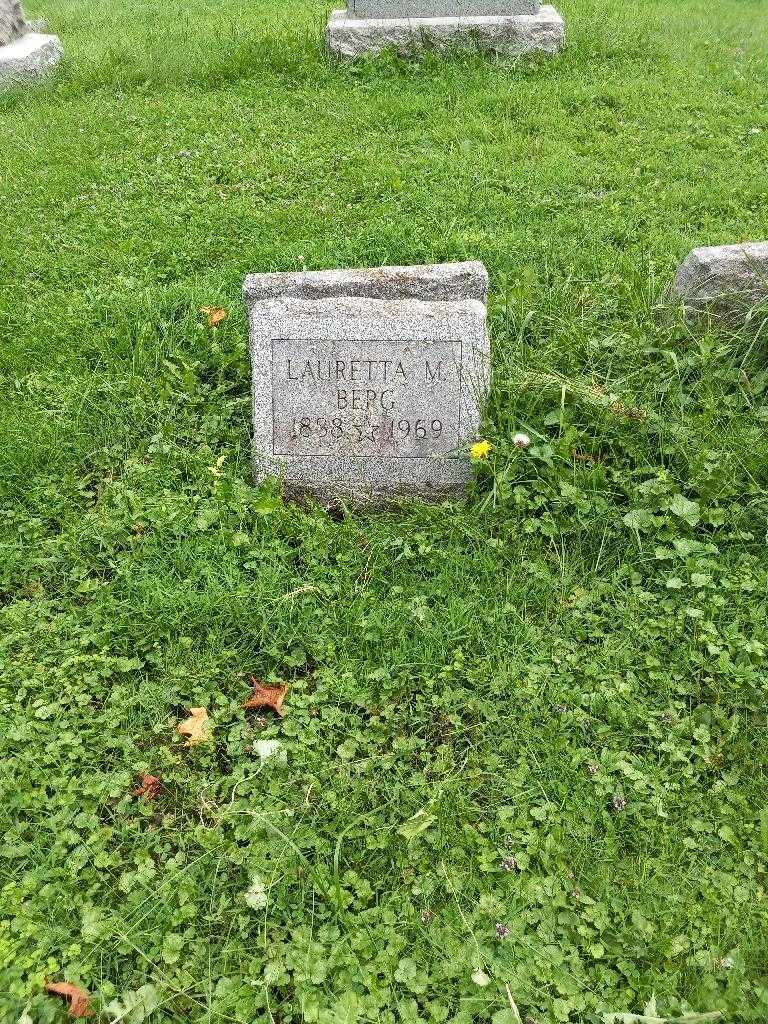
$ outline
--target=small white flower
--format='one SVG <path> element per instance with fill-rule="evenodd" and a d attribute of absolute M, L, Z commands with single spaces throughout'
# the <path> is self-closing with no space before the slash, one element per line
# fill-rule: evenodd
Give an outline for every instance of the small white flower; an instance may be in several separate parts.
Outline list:
<path fill-rule="evenodd" d="M 491 979 L 486 972 L 481 969 L 477 969 L 471 976 L 473 982 L 480 987 L 485 987 L 489 985 L 491 981 Z"/>
<path fill-rule="evenodd" d="M 531 443 L 531 438 L 526 434 L 521 432 L 515 434 L 513 438 L 513 442 L 516 447 L 523 448 L 528 448 Z"/>
<path fill-rule="evenodd" d="M 287 762 L 287 752 L 282 743 L 278 740 L 259 740 L 254 745 L 254 749 L 262 763 L 273 758 L 275 764 L 285 765 Z"/>

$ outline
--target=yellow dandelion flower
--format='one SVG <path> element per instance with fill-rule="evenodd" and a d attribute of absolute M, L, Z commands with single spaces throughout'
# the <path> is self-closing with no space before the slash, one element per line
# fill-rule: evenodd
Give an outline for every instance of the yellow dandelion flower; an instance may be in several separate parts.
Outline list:
<path fill-rule="evenodd" d="M 484 440 L 475 443 L 471 446 L 470 451 L 471 458 L 477 460 L 486 459 L 491 449 L 490 443 Z"/>

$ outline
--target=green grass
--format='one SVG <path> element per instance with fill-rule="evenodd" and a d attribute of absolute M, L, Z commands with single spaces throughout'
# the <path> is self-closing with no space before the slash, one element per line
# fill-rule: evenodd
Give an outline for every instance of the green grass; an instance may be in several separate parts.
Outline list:
<path fill-rule="evenodd" d="M 767 598 L 768 344 L 765 333 L 692 331 L 657 307 L 662 286 L 691 246 L 767 236 L 768 10 L 763 0 L 565 0 L 570 48 L 556 59 L 507 64 L 472 54 L 407 63 L 384 58 L 352 67 L 328 62 L 318 46 L 326 8 L 293 4 L 45 0 L 43 13 L 65 41 L 66 63 L 48 86 L 0 96 L 1 683 L 0 1005 L 4 1021 L 63 1022 L 66 1007 L 41 989 L 45 978 L 82 983 L 105 1021 L 488 1023 L 526 1022 L 596 1024 L 609 1012 L 641 1011 L 655 993 L 659 1017 L 718 1011 L 735 1024 L 768 1020 Z M 465 504 L 340 515 L 287 505 L 248 478 L 248 368 L 239 289 L 245 272 L 466 259 L 484 259 L 491 273 L 494 388 L 485 432 L 494 447 Z M 284 721 L 258 720 L 242 711 L 250 675 L 290 682 Z M 175 729 L 191 705 L 207 707 L 214 724 L 212 743 L 188 750 Z M 131 796 L 141 773 L 161 775 L 165 790 L 155 803 Z M 203 325 L 199 305 L 225 305 L 231 314 L 215 333 Z M 279 738 L 288 760 L 261 763 L 253 743 Z M 536 442 L 525 454 L 510 445 L 519 429 Z"/>

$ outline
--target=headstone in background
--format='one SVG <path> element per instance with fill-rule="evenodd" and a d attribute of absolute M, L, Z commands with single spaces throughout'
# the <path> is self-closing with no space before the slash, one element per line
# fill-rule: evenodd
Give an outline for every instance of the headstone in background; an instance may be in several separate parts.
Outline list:
<path fill-rule="evenodd" d="M 35 79 L 57 64 L 62 57 L 62 47 L 57 36 L 34 31 L 32 26 L 25 21 L 19 0 L 0 0 L 0 85 L 15 81 Z"/>
<path fill-rule="evenodd" d="M 4 46 L 18 38 L 28 30 L 19 2 L 15 0 L 0 0 L 0 46 Z"/>
<path fill-rule="evenodd" d="M 252 376 L 254 475 L 258 481 L 269 475 L 281 476 L 288 495 L 308 493 L 329 506 L 341 499 L 367 504 L 410 495 L 433 500 L 462 494 L 471 474 L 467 447 L 477 438 L 481 411 L 489 389 L 490 355 L 486 321 L 487 273 L 480 262 L 433 266 L 247 276 L 243 290 L 248 311 Z"/>
<path fill-rule="evenodd" d="M 329 51 L 343 57 L 355 57 L 391 48 L 404 55 L 423 48 L 445 49 L 461 41 L 473 40 L 480 48 L 510 57 L 532 52 L 555 53 L 564 45 L 564 21 L 554 7 L 540 5 L 539 0 L 348 0 L 348 9 L 332 11 L 326 33 L 326 40 Z"/>
<path fill-rule="evenodd" d="M 351 17 L 360 19 L 407 18 L 464 17 L 506 17 L 518 15 L 537 15 L 541 6 L 539 0 L 349 0 L 348 11 Z"/>
<path fill-rule="evenodd" d="M 745 242 L 740 244 L 697 248 L 688 255 L 678 270 L 671 289 L 672 296 L 682 300 L 687 314 L 694 317 L 703 314 L 710 314 L 735 324 L 741 322 L 761 304 L 768 315 L 768 242 Z"/>

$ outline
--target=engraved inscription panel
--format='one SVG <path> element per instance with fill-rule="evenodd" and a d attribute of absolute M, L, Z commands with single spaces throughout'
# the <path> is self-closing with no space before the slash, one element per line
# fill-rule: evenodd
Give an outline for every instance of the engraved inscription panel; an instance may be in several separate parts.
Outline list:
<path fill-rule="evenodd" d="M 462 347 L 459 341 L 421 342 L 397 341 L 315 340 L 293 339 L 273 339 L 273 451 L 275 455 L 370 457 L 386 458 L 451 457 L 460 442 L 460 424 Z"/>

